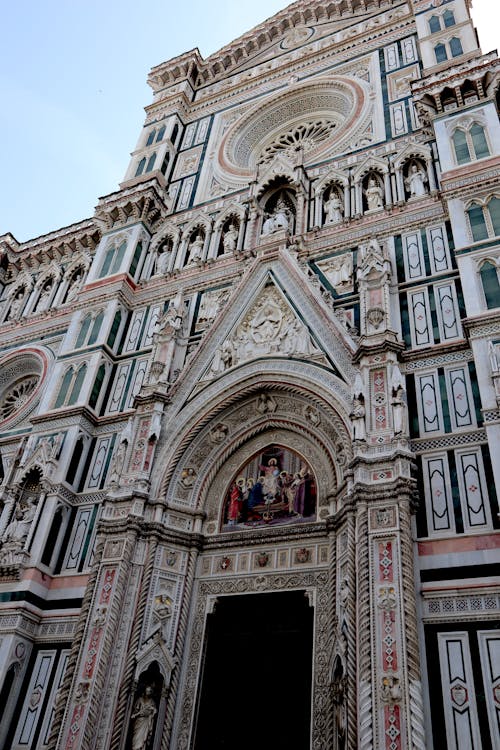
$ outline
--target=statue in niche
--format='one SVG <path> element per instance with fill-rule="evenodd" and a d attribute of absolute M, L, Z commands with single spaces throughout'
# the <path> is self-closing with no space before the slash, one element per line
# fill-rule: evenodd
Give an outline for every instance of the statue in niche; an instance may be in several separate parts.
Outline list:
<path fill-rule="evenodd" d="M 139 697 L 135 703 L 131 717 L 132 727 L 132 740 L 131 744 L 132 750 L 146 750 L 152 735 L 157 709 L 156 704 L 153 698 L 153 689 L 151 685 L 146 685 L 143 695 Z"/>
<path fill-rule="evenodd" d="M 46 281 L 42 287 L 38 301 L 35 312 L 42 312 L 48 309 L 52 291 L 53 283 L 52 277 Z"/>
<path fill-rule="evenodd" d="M 21 287 L 16 293 L 11 302 L 9 311 L 6 318 L 7 321 L 17 320 L 20 316 L 22 310 L 24 306 L 24 301 L 26 292 L 24 287 Z"/>
<path fill-rule="evenodd" d="M 407 429 L 406 410 L 405 387 L 405 381 L 399 367 L 395 365 L 392 370 L 391 377 L 391 386 L 392 398 L 391 402 L 393 413 L 393 423 L 395 435 L 405 433 Z"/>
<path fill-rule="evenodd" d="M 79 268 L 70 281 L 70 283 L 65 302 L 67 303 L 73 301 L 77 297 L 83 282 L 83 271 Z"/>
<path fill-rule="evenodd" d="M 187 265 L 195 264 L 202 259 L 204 244 L 204 237 L 200 231 L 191 241 L 189 246 L 189 250 L 188 261 Z"/>
<path fill-rule="evenodd" d="M 12 517 L 3 534 L 3 538 L 0 542 L 1 549 L 0 554 L 0 559 L 3 559 L 10 552 L 17 552 L 21 551 L 27 538 L 31 525 L 36 513 L 37 507 L 37 499 L 34 498 L 27 501 L 21 502 L 16 508 Z"/>
<path fill-rule="evenodd" d="M 365 191 L 366 200 L 367 200 L 368 211 L 374 211 L 383 208 L 383 191 L 381 187 L 374 177 L 370 177 L 368 181 L 368 185 Z"/>
<path fill-rule="evenodd" d="M 421 169 L 418 163 L 414 162 L 410 168 L 408 176 L 405 181 L 405 185 L 409 192 L 411 197 L 420 197 L 426 195 L 427 192 L 425 184 L 428 180 L 426 173 Z"/>
<path fill-rule="evenodd" d="M 164 275 L 167 273 L 172 253 L 172 250 L 165 246 L 161 251 L 159 251 L 155 261 L 154 275 Z"/>
<path fill-rule="evenodd" d="M 278 201 L 274 210 L 263 223 L 262 235 L 266 236 L 282 230 L 289 230 L 291 225 L 291 212 L 282 198 L 281 197 Z"/>
<path fill-rule="evenodd" d="M 402 434 L 406 431 L 406 406 L 404 398 L 404 391 L 402 385 L 400 385 L 395 389 L 393 389 L 392 396 L 393 422 L 395 435 Z"/>
<path fill-rule="evenodd" d="M 363 394 L 359 393 L 355 395 L 353 402 L 353 406 L 351 414 L 351 419 L 353 427 L 353 437 L 354 441 L 366 441 L 366 424 L 365 420 L 366 412 Z"/>
<path fill-rule="evenodd" d="M 223 248 L 224 254 L 229 254 L 235 252 L 237 248 L 239 233 L 238 229 L 235 223 L 232 221 L 228 228 L 224 233 L 223 238 Z"/>
<path fill-rule="evenodd" d="M 338 194 L 335 190 L 332 190 L 327 200 L 325 201 L 324 206 L 326 216 L 325 220 L 325 224 L 335 224 L 340 223 L 343 219 L 343 213 L 342 202 Z"/>

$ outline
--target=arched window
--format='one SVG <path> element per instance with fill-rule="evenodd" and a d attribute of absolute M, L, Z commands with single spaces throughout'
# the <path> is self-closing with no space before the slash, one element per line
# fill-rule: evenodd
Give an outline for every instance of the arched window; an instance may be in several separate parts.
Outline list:
<path fill-rule="evenodd" d="M 467 211 L 473 239 L 476 242 L 484 240 L 488 238 L 488 232 L 482 205 L 473 204 Z"/>
<path fill-rule="evenodd" d="M 68 391 L 73 379 L 74 375 L 74 368 L 69 368 L 64 375 L 55 403 L 55 408 L 59 408 L 65 403 Z"/>
<path fill-rule="evenodd" d="M 443 17 L 444 25 L 447 28 L 454 26 L 456 24 L 455 17 L 453 11 L 449 10 L 447 10 L 443 13 Z"/>
<path fill-rule="evenodd" d="M 75 344 L 75 348 L 79 348 L 85 345 L 90 327 L 92 319 L 90 314 L 85 317 L 83 321 Z"/>
<path fill-rule="evenodd" d="M 156 138 L 156 142 L 160 142 L 163 138 L 165 133 L 166 127 L 164 124 L 159 130 Z"/>
<path fill-rule="evenodd" d="M 143 157 L 139 162 L 135 175 L 136 177 L 141 175 L 143 173 L 146 163 L 146 157 Z"/>
<path fill-rule="evenodd" d="M 134 278 L 142 253 L 142 244 L 140 241 L 136 246 L 129 270 L 130 275 Z"/>
<path fill-rule="evenodd" d="M 433 15 L 429 20 L 429 28 L 431 33 L 435 33 L 441 30 L 441 24 L 439 16 Z"/>
<path fill-rule="evenodd" d="M 498 277 L 498 270 L 494 264 L 487 260 L 481 267 L 480 274 L 486 301 L 487 307 L 489 309 L 500 307 L 500 285 Z"/>
<path fill-rule="evenodd" d="M 89 346 L 94 344 L 97 341 L 100 331 L 104 316 L 103 311 L 100 311 L 95 318 L 89 338 L 88 343 Z"/>
<path fill-rule="evenodd" d="M 469 130 L 476 159 L 483 158 L 490 155 L 490 153 L 485 134 L 484 128 L 476 122 Z"/>
<path fill-rule="evenodd" d="M 172 143 L 175 144 L 179 131 L 179 127 L 177 123 L 176 123 L 172 131 L 171 140 Z"/>
<path fill-rule="evenodd" d="M 457 163 L 460 165 L 470 162 L 471 158 L 469 147 L 467 140 L 466 133 L 460 129 L 456 129 L 452 137 Z"/>
<path fill-rule="evenodd" d="M 160 170 L 163 175 L 165 175 L 167 170 L 170 158 L 170 154 L 167 152 L 165 155 L 162 165 Z"/>
<path fill-rule="evenodd" d="M 489 201 L 488 205 L 488 209 L 491 223 L 495 237 L 500 235 L 500 198 L 495 196 Z"/>
<path fill-rule="evenodd" d="M 101 364 L 99 368 L 93 385 L 89 402 L 89 406 L 92 408 L 95 408 L 100 394 L 106 371 L 105 365 Z"/>
<path fill-rule="evenodd" d="M 454 37 L 450 40 L 449 44 L 452 57 L 457 57 L 463 54 L 463 49 L 462 44 L 460 38 Z"/>
<path fill-rule="evenodd" d="M 83 364 L 79 369 L 74 380 L 74 381 L 70 396 L 68 400 L 68 405 L 73 405 L 77 402 L 86 376 L 87 368 L 86 364 Z"/>
<path fill-rule="evenodd" d="M 122 314 L 120 310 L 118 310 L 115 315 L 111 329 L 108 337 L 107 344 L 111 349 L 114 345 L 121 322 L 122 318 Z"/>
<path fill-rule="evenodd" d="M 115 256 L 111 270 L 111 273 L 117 273 L 121 266 L 123 258 L 125 254 L 126 248 L 126 243 L 127 242 L 123 241 L 118 248 Z"/>
<path fill-rule="evenodd" d="M 446 48 L 444 44 L 440 43 L 440 44 L 436 45 L 434 49 L 437 64 L 445 61 L 448 59 L 447 52 Z"/>
<path fill-rule="evenodd" d="M 148 137 L 146 142 L 146 146 L 150 146 L 154 141 L 156 132 L 156 129 L 153 129 L 149 132 Z"/>
<path fill-rule="evenodd" d="M 146 173 L 148 173 L 152 171 L 156 160 L 156 153 L 154 153 L 149 159 L 146 170 Z"/>

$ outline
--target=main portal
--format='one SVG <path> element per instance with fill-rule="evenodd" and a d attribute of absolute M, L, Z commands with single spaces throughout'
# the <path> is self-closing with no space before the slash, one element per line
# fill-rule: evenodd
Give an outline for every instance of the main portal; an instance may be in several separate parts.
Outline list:
<path fill-rule="evenodd" d="M 313 610 L 304 591 L 263 594 L 220 597 L 213 613 L 208 615 L 203 670 L 198 703 L 195 750 L 310 750 L 312 653 L 313 647 Z"/>

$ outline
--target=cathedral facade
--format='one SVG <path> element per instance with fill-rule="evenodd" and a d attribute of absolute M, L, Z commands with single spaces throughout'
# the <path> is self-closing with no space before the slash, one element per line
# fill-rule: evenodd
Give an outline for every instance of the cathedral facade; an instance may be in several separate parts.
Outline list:
<path fill-rule="evenodd" d="M 500 747 L 499 521 L 500 459 L 500 61 L 479 47 L 468 0 L 299 0 L 205 60 L 195 49 L 150 70 L 153 99 L 126 174 L 116 193 L 100 198 L 93 217 L 22 244 L 9 233 L 0 237 L 1 266 L 0 435 L 0 747 L 11 750 L 425 750 L 490 750 Z"/>

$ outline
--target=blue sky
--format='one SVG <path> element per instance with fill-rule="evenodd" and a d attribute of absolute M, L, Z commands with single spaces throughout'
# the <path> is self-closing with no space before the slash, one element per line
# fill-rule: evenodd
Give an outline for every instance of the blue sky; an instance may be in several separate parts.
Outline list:
<path fill-rule="evenodd" d="M 145 81 L 151 67 L 196 46 L 207 56 L 284 7 L 284 0 L 217 0 L 176 3 L 171 0 L 148 0 L 147 4 L 132 0 L 19 0 L 15 3 L 2 0 L 2 44 L 0 48 L 0 142 L 2 146 L 2 179 L 0 183 L 0 234 L 9 231 L 21 242 L 91 216 L 99 197 L 114 191 L 123 177 L 144 120 L 143 108 L 151 101 L 152 93 Z M 473 12 L 484 52 L 499 46 L 497 31 L 500 15 L 496 0 L 474 0 Z"/>

